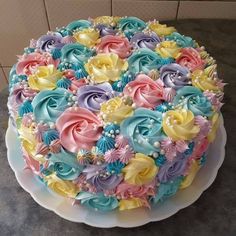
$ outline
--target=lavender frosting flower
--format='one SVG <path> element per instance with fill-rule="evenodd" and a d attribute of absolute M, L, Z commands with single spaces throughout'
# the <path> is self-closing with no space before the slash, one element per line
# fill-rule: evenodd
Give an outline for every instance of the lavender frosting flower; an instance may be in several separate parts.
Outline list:
<path fill-rule="evenodd" d="M 186 168 L 187 163 L 188 159 L 183 157 L 184 156 L 176 156 L 178 157 L 171 162 L 166 162 L 159 170 L 157 178 L 158 178 L 159 182 L 164 183 L 168 182 L 169 181 L 173 180 L 179 176 L 183 175 Z"/>
<path fill-rule="evenodd" d="M 114 92 L 110 84 L 108 83 L 102 83 L 104 84 L 94 85 L 86 85 L 82 87 L 79 88 L 77 93 L 78 99 L 78 103 L 80 107 L 83 107 L 90 110 L 91 111 L 96 112 L 100 110 L 100 104 L 108 100 L 113 97 L 114 97 Z"/>
<path fill-rule="evenodd" d="M 160 78 L 163 82 L 166 88 L 167 87 L 173 88 L 175 89 L 179 89 L 189 84 L 190 79 L 188 75 L 190 73 L 188 69 L 179 65 L 180 64 L 173 63 L 171 64 L 165 65 L 161 67 L 160 72 Z"/>
<path fill-rule="evenodd" d="M 157 44 L 161 42 L 161 40 L 155 33 L 147 34 L 140 32 L 142 33 L 137 33 L 132 37 L 130 41 L 133 46 L 139 48 L 148 48 L 152 50 L 154 50 Z"/>
<path fill-rule="evenodd" d="M 36 47 L 44 51 L 50 52 L 51 50 L 56 48 L 57 49 L 61 49 L 64 45 L 65 44 L 61 42 L 62 38 L 62 37 L 59 33 L 55 34 L 57 33 L 50 35 L 44 35 L 42 36 L 37 40 Z"/>
<path fill-rule="evenodd" d="M 101 24 L 99 24 L 95 27 L 99 30 L 100 34 L 101 37 L 108 35 L 116 35 L 117 32 L 118 31 L 109 26 Z"/>
<path fill-rule="evenodd" d="M 121 175 L 119 175 L 107 173 L 106 169 L 106 165 L 102 164 L 104 165 L 91 165 L 85 168 L 82 172 L 86 174 L 86 180 L 91 184 L 97 188 L 95 189 L 99 192 L 106 190 L 110 190 L 115 188 L 122 180 L 123 179 Z"/>

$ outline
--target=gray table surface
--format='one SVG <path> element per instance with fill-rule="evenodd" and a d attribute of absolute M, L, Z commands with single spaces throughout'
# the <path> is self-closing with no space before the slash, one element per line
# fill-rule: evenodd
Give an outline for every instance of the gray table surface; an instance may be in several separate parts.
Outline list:
<path fill-rule="evenodd" d="M 93 235 L 99 236 L 118 235 L 140 235 L 185 236 L 212 236 L 236 236 L 236 131 L 236 25 L 236 21 L 210 20 L 185 20 L 187 21 L 168 22 L 168 24 L 176 26 L 180 33 L 191 36 L 198 41 L 200 45 L 204 45 L 211 54 L 218 62 L 218 68 L 219 76 L 229 83 L 225 90 L 225 104 L 223 108 L 223 114 L 228 137 L 227 141 L 225 161 L 220 169 L 216 179 L 210 188 L 205 191 L 199 199 L 193 204 L 167 219 L 159 222 L 150 223 L 143 226 L 131 229 L 116 228 L 108 229 L 100 229 L 91 227 L 84 224 L 70 222 L 61 218 L 52 212 L 47 210 L 40 206 L 32 199 L 30 195 L 21 188 L 17 182 L 13 172 L 8 165 L 5 143 L 5 133 L 7 126 L 8 114 L 6 106 L 8 93 L 6 89 L 0 93 L 0 236 L 11 235 Z"/>

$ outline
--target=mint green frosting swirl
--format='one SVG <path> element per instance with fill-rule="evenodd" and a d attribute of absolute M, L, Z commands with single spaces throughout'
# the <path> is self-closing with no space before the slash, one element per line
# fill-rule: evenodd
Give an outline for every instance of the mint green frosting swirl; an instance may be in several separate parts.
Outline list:
<path fill-rule="evenodd" d="M 183 177 L 177 177 L 177 178 L 171 181 L 165 183 L 161 183 L 158 188 L 157 193 L 154 197 L 151 198 L 151 202 L 154 204 L 159 203 L 157 202 L 162 202 L 167 198 L 173 196 L 178 190 L 181 183 L 183 179 Z"/>
<path fill-rule="evenodd" d="M 76 31 L 81 30 L 85 28 L 89 28 L 91 26 L 91 22 L 87 20 L 78 20 L 74 21 L 70 23 L 66 26 L 66 29 L 71 33 L 75 32 Z"/>
<path fill-rule="evenodd" d="M 109 196 L 104 196 L 104 194 L 103 193 L 99 193 L 95 194 L 87 192 L 80 192 L 76 197 L 75 199 L 80 201 L 81 204 L 91 209 L 92 209 L 100 211 L 110 211 L 118 207 L 118 201 L 115 197 Z"/>
<path fill-rule="evenodd" d="M 151 50 L 146 48 L 141 48 L 133 53 L 128 59 L 129 69 L 130 72 L 137 73 L 142 72 L 147 73 L 151 70 L 153 69 L 157 69 L 163 65 L 161 63 L 162 59 L 158 54 Z"/>
<path fill-rule="evenodd" d="M 77 43 L 72 43 L 64 46 L 61 50 L 62 56 L 62 60 L 68 61 L 75 64 L 87 61 L 93 54 L 93 51 L 88 48 L 85 46 L 81 44 Z"/>
<path fill-rule="evenodd" d="M 128 118 L 123 121 L 120 126 L 121 131 L 120 131 L 122 135 L 128 138 L 132 147 L 135 152 L 139 152 L 148 155 L 152 155 L 160 150 L 160 146 L 156 145 L 155 146 L 155 142 L 160 141 L 164 136 L 162 129 L 162 113 L 144 108 L 138 108 L 131 117 Z"/>
<path fill-rule="evenodd" d="M 64 180 L 73 180 L 77 178 L 81 172 L 83 168 L 82 166 L 78 164 L 77 160 L 75 155 L 69 152 L 62 148 L 60 153 L 52 153 L 49 159 L 49 167 L 48 169 L 53 172 L 55 172 L 58 177 Z"/>
<path fill-rule="evenodd" d="M 69 95 L 71 95 L 68 91 L 62 88 L 58 88 L 54 90 L 44 90 L 38 93 L 34 98 L 32 102 L 33 110 L 34 115 L 37 122 L 55 122 L 56 120 L 60 115 L 68 106 L 68 99 Z"/>
<path fill-rule="evenodd" d="M 186 47 L 196 47 L 196 44 L 194 40 L 190 37 L 182 35 L 176 32 L 173 32 L 172 34 L 165 37 L 168 40 L 175 41 L 179 47 L 185 48 Z"/>
<path fill-rule="evenodd" d="M 178 107 L 183 108 L 187 110 L 190 110 L 196 115 L 206 116 L 209 117 L 213 114 L 211 102 L 203 94 L 198 88 L 191 86 L 185 86 L 178 90 L 176 95 L 174 98 L 173 102 L 174 106 L 180 108 Z"/>
<path fill-rule="evenodd" d="M 146 23 L 140 19 L 136 17 L 127 17 L 120 19 L 118 23 L 118 27 L 121 31 L 134 33 L 138 31 L 142 31 L 146 26 Z"/>

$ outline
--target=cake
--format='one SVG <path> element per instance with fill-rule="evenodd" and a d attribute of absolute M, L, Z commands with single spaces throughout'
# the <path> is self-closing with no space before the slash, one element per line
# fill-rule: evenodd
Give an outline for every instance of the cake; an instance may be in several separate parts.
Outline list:
<path fill-rule="evenodd" d="M 49 190 L 68 198 L 76 204 L 98 211 L 129 210 L 141 207 L 151 208 L 190 185 L 206 160 L 209 145 L 213 142 L 219 125 L 220 111 L 222 104 L 224 82 L 218 78 L 216 62 L 203 47 L 190 37 L 178 33 L 174 27 L 170 27 L 155 20 L 146 22 L 135 17 L 118 17 L 103 16 L 93 19 L 73 21 L 65 27 L 59 28 L 31 41 L 10 71 L 9 80 L 9 94 L 8 105 L 10 118 L 17 132 L 26 165 Z"/>

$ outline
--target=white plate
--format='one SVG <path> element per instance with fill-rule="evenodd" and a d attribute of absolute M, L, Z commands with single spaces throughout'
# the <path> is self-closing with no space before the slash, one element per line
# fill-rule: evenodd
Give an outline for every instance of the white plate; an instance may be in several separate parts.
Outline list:
<path fill-rule="evenodd" d="M 121 212 L 115 211 L 107 213 L 103 213 L 92 211 L 81 206 L 72 206 L 71 200 L 60 196 L 54 193 L 47 188 L 30 170 L 24 169 L 25 165 L 20 147 L 20 144 L 14 129 L 10 121 L 6 136 L 6 145 L 8 149 L 8 160 L 11 167 L 15 173 L 17 179 L 22 188 L 29 192 L 34 200 L 40 205 L 48 209 L 53 211 L 60 216 L 68 220 L 75 222 L 82 222 L 92 226 L 99 227 L 108 228 L 117 226 L 122 227 L 136 227 L 154 221 L 159 221 L 169 217 L 178 211 L 190 205 L 198 199 L 204 190 L 206 190 L 213 182 L 217 174 L 219 168 L 223 162 L 225 154 L 226 132 L 223 123 L 223 118 L 221 118 L 220 128 L 219 128 L 215 142 L 210 147 L 206 162 L 197 175 L 191 186 L 183 190 L 178 191 L 178 193 L 172 197 L 168 199 L 162 204 L 156 206 L 150 210 L 144 208 Z"/>

